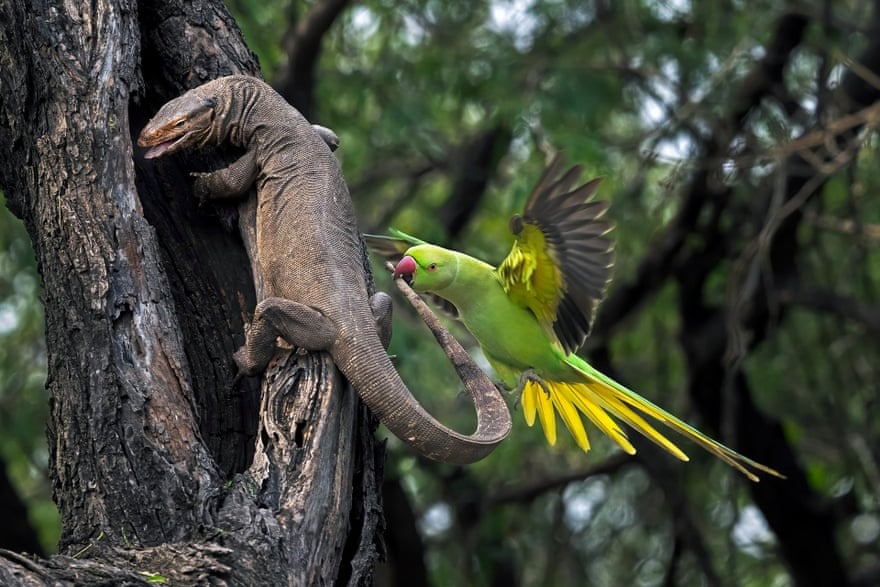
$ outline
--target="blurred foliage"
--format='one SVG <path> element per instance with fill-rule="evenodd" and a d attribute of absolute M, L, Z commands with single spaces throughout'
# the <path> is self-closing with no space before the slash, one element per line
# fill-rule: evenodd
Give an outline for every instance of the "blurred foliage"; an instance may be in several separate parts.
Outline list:
<path fill-rule="evenodd" d="M 58 513 L 52 501 L 47 469 L 48 461 L 45 430 L 48 413 L 48 396 L 45 390 L 46 360 L 43 313 L 38 298 L 40 281 L 29 239 L 22 223 L 9 212 L 0 193 L 0 458 L 6 465 L 8 475 L 22 498 L 28 505 L 30 518 L 46 551 L 53 552 L 60 532 Z"/>
<path fill-rule="evenodd" d="M 678 211 L 681 189 L 698 169 L 699 145 L 737 99 L 736 88 L 765 51 L 777 17 L 792 5 L 782 0 L 659 1 L 505 0 L 364 0 L 348 5 L 323 42 L 314 121 L 332 127 L 341 137 L 340 157 L 365 231 L 381 232 L 389 225 L 498 263 L 510 247 L 507 219 L 521 208 L 551 149 L 565 149 L 569 160 L 585 165 L 584 176 L 604 175 L 600 196 L 611 201 L 617 255 L 614 288 L 633 280 L 640 262 Z M 679 546 L 669 497 L 634 460 L 595 476 L 587 473 L 618 453 L 593 430 L 594 450 L 584 456 L 565 435 L 554 448 L 546 445 L 540 430 L 526 427 L 513 397 L 514 429 L 510 438 L 489 458 L 463 470 L 420 460 L 391 436 L 388 475 L 401 481 L 417 512 L 433 585 L 490 585 L 509 569 L 520 585 L 711 585 L 707 565 L 723 586 L 781 586 L 793 584 L 776 544 L 741 477 L 689 445 L 690 464 L 669 463 L 673 483 L 683 495 L 709 558 Z M 759 406 L 782 422 L 815 491 L 832 504 L 850 504 L 840 513 L 838 544 L 853 572 L 880 564 L 880 420 L 874 417 L 880 386 L 877 335 L 862 322 L 804 303 L 767 326 L 772 334 L 745 357 L 743 367 Z M 36 295 L 38 281 L 23 230 L 3 209 L 0 222 L 0 450 L 23 494 L 34 499 L 34 521 L 47 517 L 45 471 L 42 325 Z M 786 143 L 826 116 L 829 94 L 839 82 L 843 63 L 857 56 L 868 40 L 871 2 L 798 2 L 815 23 L 831 13 L 830 25 L 812 25 L 786 73 L 785 108 L 770 100 L 753 109 L 724 166 L 738 206 L 757 205 L 749 198 L 786 153 Z M 798 269 L 804 287 L 831 291 L 856 307 L 880 300 L 880 208 L 877 139 L 872 130 L 854 165 L 840 168 L 806 210 L 798 238 L 802 248 Z M 607 342 L 614 370 L 632 388 L 699 426 L 689 401 L 676 287 L 670 281 L 613 331 Z M 416 390 L 434 391 L 421 399 L 434 414 L 465 431 L 473 422 L 472 411 L 444 357 L 422 325 L 399 302 L 391 351 L 405 380 Z M 456 179 L 463 144 L 495 124 L 509 128 L 513 136 L 474 215 L 453 244 L 438 220 Z M 280 39 L 313 2 L 234 0 L 230 4 L 268 79 L 285 64 Z M 747 242 L 739 242 L 711 272 L 706 301 L 726 305 L 737 290 L 736 263 Z M 583 470 L 583 479 L 550 486 L 549 480 Z M 392 288 L 377 266 L 379 288 Z M 547 482 L 547 490 L 528 493 L 523 489 Z M 457 337 L 474 347 L 465 330 L 456 328 Z M 49 525 L 40 525 L 46 543 L 51 543 Z"/>

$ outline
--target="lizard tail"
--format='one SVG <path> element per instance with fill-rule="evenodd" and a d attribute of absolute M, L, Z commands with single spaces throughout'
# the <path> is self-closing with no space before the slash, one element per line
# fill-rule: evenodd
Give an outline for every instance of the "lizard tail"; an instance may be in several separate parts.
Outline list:
<path fill-rule="evenodd" d="M 505 400 L 493 383 L 474 365 L 476 373 L 460 375 L 465 386 L 472 396 L 477 413 L 477 428 L 471 435 L 462 434 L 442 424 L 427 411 L 412 394 L 398 374 L 376 335 L 375 342 L 362 338 L 359 354 L 370 359 L 366 361 L 356 361 L 348 365 L 345 358 L 334 355 L 334 360 L 364 402 L 378 418 L 393 434 L 428 458 L 442 462 L 460 465 L 472 463 L 486 457 L 509 433 L 512 423 Z"/>
<path fill-rule="evenodd" d="M 363 332 L 358 345 L 340 345 L 343 356 L 334 355 L 334 360 L 367 405 L 387 428 L 396 436 L 429 458 L 452 464 L 468 464 L 484 458 L 508 435 L 512 426 L 511 417 L 504 397 L 488 377 L 473 361 L 461 345 L 443 327 L 424 302 L 400 279 L 394 279 L 397 285 L 422 317 L 446 353 L 472 399 L 476 410 L 477 426 L 473 434 L 465 435 L 448 428 L 427 412 L 409 390 L 393 366 L 375 330 L 372 335 Z"/>

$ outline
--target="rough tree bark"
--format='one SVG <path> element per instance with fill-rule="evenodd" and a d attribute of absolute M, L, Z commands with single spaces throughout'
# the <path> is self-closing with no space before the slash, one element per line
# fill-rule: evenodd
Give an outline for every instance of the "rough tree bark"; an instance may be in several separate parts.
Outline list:
<path fill-rule="evenodd" d="M 260 391 L 253 380 L 234 390 L 232 353 L 243 340 L 243 322 L 254 305 L 254 285 L 240 237 L 194 207 L 187 171 L 216 165 L 222 153 L 148 166 L 131 145 L 141 126 L 165 101 L 216 76 L 234 73 L 258 74 L 258 65 L 220 0 L 136 2 L 129 0 L 98 0 L 86 3 L 11 0 L 0 6 L 0 144 L 6 156 L 0 167 L 0 184 L 14 213 L 24 221 L 33 242 L 44 284 L 51 414 L 49 433 L 53 486 L 63 525 L 59 556 L 39 561 L 0 551 L 0 584 L 87 583 L 138 584 L 157 573 L 172 583 L 292 584 L 369 583 L 376 557 L 382 455 L 371 434 L 374 423 L 324 355 L 286 355 L 269 368 Z"/>

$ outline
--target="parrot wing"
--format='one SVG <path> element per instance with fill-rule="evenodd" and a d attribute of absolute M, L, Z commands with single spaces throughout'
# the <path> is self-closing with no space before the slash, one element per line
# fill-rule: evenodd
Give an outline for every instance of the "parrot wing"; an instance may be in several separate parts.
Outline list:
<path fill-rule="evenodd" d="M 578 186 L 582 166 L 574 166 L 563 173 L 564 157 L 558 153 L 541 177 L 527 200 L 523 214 L 512 217 L 510 227 L 516 238 L 512 250 L 496 270 L 511 300 L 530 309 L 548 333 L 557 340 L 565 353 L 575 352 L 582 345 L 590 331 L 597 307 L 610 280 L 613 257 L 613 245 L 606 235 L 613 227 L 609 222 L 600 220 L 608 208 L 608 202 L 592 201 L 601 177 Z"/>

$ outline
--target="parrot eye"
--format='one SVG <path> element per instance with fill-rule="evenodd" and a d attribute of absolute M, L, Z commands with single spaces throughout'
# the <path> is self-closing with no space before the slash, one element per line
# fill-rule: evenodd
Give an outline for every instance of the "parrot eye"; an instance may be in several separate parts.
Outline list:
<path fill-rule="evenodd" d="M 427 271 L 433 272 L 434 271 L 437 269 L 437 264 L 435 263 L 431 263 L 426 267 Z"/>

